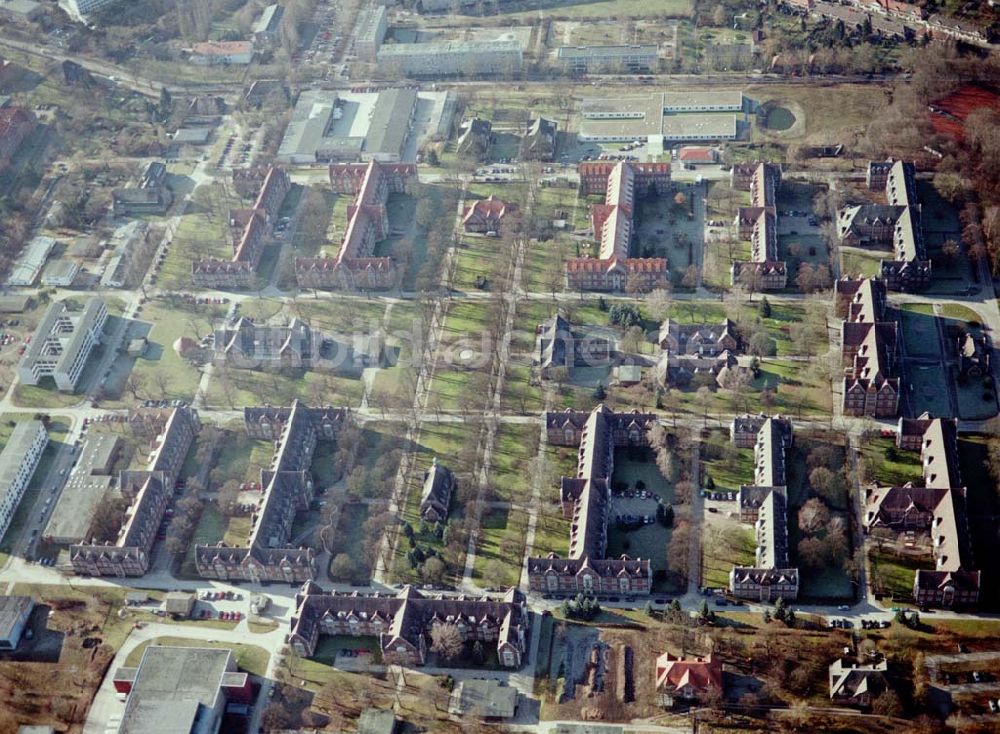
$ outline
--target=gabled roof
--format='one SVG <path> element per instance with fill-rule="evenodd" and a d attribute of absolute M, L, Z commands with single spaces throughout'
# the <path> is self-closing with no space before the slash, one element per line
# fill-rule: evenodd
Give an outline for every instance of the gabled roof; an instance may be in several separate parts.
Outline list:
<path fill-rule="evenodd" d="M 711 654 L 704 657 L 682 658 L 666 652 L 657 658 L 656 667 L 656 686 L 657 690 L 670 692 L 690 687 L 700 694 L 712 690 L 721 691 L 723 687 L 722 661 Z"/>

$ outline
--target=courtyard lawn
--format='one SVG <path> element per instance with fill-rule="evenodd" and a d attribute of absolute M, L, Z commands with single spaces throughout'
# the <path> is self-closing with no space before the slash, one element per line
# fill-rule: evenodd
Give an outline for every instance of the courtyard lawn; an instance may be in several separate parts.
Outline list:
<path fill-rule="evenodd" d="M 857 248 L 841 246 L 839 249 L 841 261 L 841 272 L 848 275 L 868 278 L 877 276 L 880 271 L 880 261 L 887 258 L 891 253 L 885 252 L 873 251 Z"/>
<path fill-rule="evenodd" d="M 713 447 L 703 443 L 701 453 L 701 468 L 700 475 L 703 488 L 710 477 L 714 484 L 713 491 L 737 491 L 740 485 L 752 483 L 754 467 L 753 448 L 736 448 L 729 440 L 728 431 L 719 431 L 714 433 L 717 439 Z"/>
<path fill-rule="evenodd" d="M 458 335 L 464 338 L 477 337 L 483 331 L 489 319 L 489 313 L 490 305 L 482 302 L 465 302 L 453 301 L 449 303 L 442 331 L 445 339 Z"/>
<path fill-rule="evenodd" d="M 510 14 L 505 16 L 514 19 L 522 18 L 532 20 L 537 19 L 541 11 L 554 18 L 589 19 L 614 19 L 652 17 L 690 17 L 693 11 L 693 3 L 689 0 L 665 0 L 652 6 L 639 0 L 605 0 L 597 2 L 586 2 L 570 5 L 557 5 L 546 11 L 533 10 Z"/>
<path fill-rule="evenodd" d="M 348 335 L 358 332 L 369 332 L 382 325 L 388 306 L 383 300 L 342 296 L 344 297 L 313 299 L 304 297 L 297 300 L 294 306 L 294 315 L 309 322 L 314 329 Z M 405 305 L 392 304 L 392 309 L 406 309 Z"/>
<path fill-rule="evenodd" d="M 744 526 L 729 518 L 713 518 L 713 523 L 718 520 L 717 524 L 705 527 L 702 542 L 702 568 L 701 587 L 729 588 L 729 573 L 734 566 L 754 566 L 756 543 L 753 528 Z"/>
<path fill-rule="evenodd" d="M 936 318 L 931 304 L 903 304 L 900 309 L 901 328 L 906 345 L 906 352 L 909 356 L 918 357 L 938 357 L 941 353 L 941 346 Z"/>
<path fill-rule="evenodd" d="M 354 573 L 348 578 L 334 577 L 332 570 L 329 574 L 331 579 L 340 583 L 368 582 L 371 574 L 371 568 L 361 563 L 358 554 L 358 550 L 362 545 L 363 540 L 364 524 L 370 515 L 369 506 L 363 502 L 347 502 L 341 506 L 336 529 L 336 533 L 332 540 L 330 559 L 331 563 L 336 556 L 343 553 L 350 555 L 357 561 Z"/>
<path fill-rule="evenodd" d="M 462 237 L 461 243 L 454 251 L 455 263 L 454 275 L 451 285 L 452 289 L 459 291 L 476 291 L 481 289 L 477 284 L 477 279 L 485 280 L 484 289 L 489 290 L 490 286 L 489 279 L 494 269 L 496 257 L 496 241 L 489 238 L 473 236 Z"/>
<path fill-rule="evenodd" d="M 462 368 L 447 368 L 439 363 L 428 391 L 428 404 L 447 411 L 453 411 L 478 412 L 483 406 L 487 396 L 479 392 L 474 386 L 486 384 L 476 377 L 475 372 Z"/>
<path fill-rule="evenodd" d="M 198 367 L 182 358 L 174 349 L 174 344 L 179 337 L 197 338 L 198 334 L 209 334 L 216 320 L 222 317 L 224 309 L 219 306 L 180 304 L 173 301 L 159 300 L 146 305 L 140 316 L 140 321 L 147 322 L 151 327 L 147 336 L 149 345 L 144 355 L 135 360 L 132 369 L 132 380 L 138 387 L 136 392 L 138 398 L 154 397 L 158 399 L 180 399 L 190 402 L 197 392 L 202 374 Z M 133 397 L 126 389 L 119 398 L 119 402 L 131 402 Z"/>
<path fill-rule="evenodd" d="M 910 364 L 907 370 L 908 375 L 909 401 L 911 414 L 918 415 L 926 411 L 936 416 L 945 416 L 953 414 L 948 386 L 951 380 L 943 367 L 938 363 L 932 364 Z M 912 343 L 908 338 L 907 347 Z M 935 348 L 938 343 L 935 336 Z"/>
<path fill-rule="evenodd" d="M 962 304 L 956 303 L 945 303 L 940 305 L 940 315 L 947 318 L 963 322 L 967 325 L 974 324 L 982 324 L 982 319 L 978 312 L 971 308 Z"/>
<path fill-rule="evenodd" d="M 264 402 L 260 396 L 269 396 L 267 401 L 276 404 L 289 404 L 296 398 L 316 404 L 324 403 L 357 408 L 361 403 L 364 387 L 360 379 L 332 374 L 307 371 L 296 374 L 235 369 L 215 371 L 204 398 L 206 404 L 214 407 L 231 409 L 243 405 L 254 405 Z"/>
<path fill-rule="evenodd" d="M 192 263 L 198 259 L 208 257 L 227 259 L 232 257 L 231 237 L 240 237 L 238 232 L 231 235 L 228 230 L 228 212 L 230 208 L 239 208 L 242 204 L 235 196 L 229 197 L 221 184 L 212 183 L 201 186 L 194 192 L 186 213 L 181 217 L 158 277 L 158 285 L 165 289 L 180 289 L 190 286 Z M 175 205 L 183 208 L 183 202 Z"/>
<path fill-rule="evenodd" d="M 226 531 L 226 519 L 213 503 L 206 503 L 198 523 L 195 529 L 180 568 L 179 576 L 187 578 L 198 578 L 195 563 L 195 550 L 197 545 L 214 545 L 223 539 Z"/>
<path fill-rule="evenodd" d="M 320 664 L 334 667 L 337 656 L 344 650 L 366 651 L 371 655 L 373 664 L 381 664 L 382 656 L 377 637 L 372 636 L 322 635 L 317 643 L 315 652 L 311 659 Z"/>
<path fill-rule="evenodd" d="M 921 474 L 921 468 L 919 452 L 896 449 L 894 437 L 867 437 L 862 445 L 862 455 L 870 473 L 865 479 L 889 486 L 899 486 L 911 481 L 919 481 Z"/>
<path fill-rule="evenodd" d="M 913 586 L 915 575 L 915 571 L 921 568 L 933 568 L 933 561 L 929 558 L 923 560 L 917 559 L 909 559 L 888 554 L 873 548 L 869 550 L 870 572 L 870 582 L 875 593 L 887 597 L 889 601 L 911 602 L 913 598 Z"/>
<path fill-rule="evenodd" d="M 493 586 L 504 587 L 517 586 L 521 573 L 527 517 L 525 513 L 515 510 L 492 508 L 484 513 L 481 519 L 474 564 L 473 578 L 482 586 Z"/>
<path fill-rule="evenodd" d="M 219 476 L 223 482 L 230 479 L 240 482 L 255 482 L 259 480 L 260 469 L 269 467 L 274 450 L 271 442 L 254 440 L 247 436 L 245 428 L 241 425 L 227 432 L 216 448 L 215 464 L 210 475 L 213 479 Z"/>

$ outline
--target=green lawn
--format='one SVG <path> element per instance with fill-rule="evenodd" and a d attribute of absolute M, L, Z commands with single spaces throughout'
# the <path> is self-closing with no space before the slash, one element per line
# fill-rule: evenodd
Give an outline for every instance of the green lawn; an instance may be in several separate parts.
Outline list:
<path fill-rule="evenodd" d="M 714 452 L 703 446 L 701 453 L 702 468 L 700 474 L 703 487 L 710 476 L 713 481 L 715 489 L 735 491 L 743 484 L 752 484 L 754 467 L 753 454 L 753 449 L 747 448 L 737 448 L 728 442 L 728 432 L 718 432 L 724 435 L 722 439 L 725 443 L 716 442 L 721 448 L 722 457 L 714 458 Z M 713 458 L 707 458 L 710 454 Z"/>
<path fill-rule="evenodd" d="M 858 248 L 840 247 L 841 272 L 854 276 L 871 277 L 878 275 L 880 268 L 880 261 L 889 257 L 889 252 L 874 252 Z"/>
<path fill-rule="evenodd" d="M 530 384 L 531 368 L 526 365 L 508 366 L 506 371 L 501 398 L 504 412 L 528 415 L 536 415 L 544 409 L 545 401 L 542 388 L 537 385 Z"/>
<path fill-rule="evenodd" d="M 725 519 L 724 524 L 717 526 L 718 530 L 706 528 L 702 541 L 702 574 L 701 585 L 718 588 L 729 588 L 729 573 L 734 566 L 751 566 L 755 564 L 755 553 L 756 543 L 753 529 L 748 526 L 743 526 L 734 521 Z"/>
<path fill-rule="evenodd" d="M 869 552 L 869 558 L 871 566 L 871 577 L 870 582 L 875 593 L 882 594 L 892 601 L 901 601 L 908 602 L 912 600 L 915 571 L 921 568 L 933 568 L 933 561 L 928 558 L 922 562 L 892 556 L 872 548 Z"/>
<path fill-rule="evenodd" d="M 503 423 L 497 433 L 492 458 L 491 484 L 498 498 L 506 500 L 524 502 L 531 496 L 534 473 L 531 469 L 537 454 L 540 430 L 538 425 Z"/>
<path fill-rule="evenodd" d="M 284 373 L 234 369 L 214 373 L 204 400 L 208 405 L 218 408 L 234 408 L 245 405 L 255 405 L 264 402 L 287 405 L 297 398 L 313 404 L 325 403 L 340 406 L 355 407 L 360 406 L 364 388 L 360 379 L 326 373 L 307 371 L 300 373 Z M 260 398 L 264 395 L 268 396 L 266 402 Z"/>
<path fill-rule="evenodd" d="M 517 586 L 520 577 L 527 517 L 519 511 L 510 511 L 503 509 L 491 509 L 482 516 L 476 551 L 473 577 L 481 586 Z"/>
<path fill-rule="evenodd" d="M 870 479 L 884 485 L 899 486 L 910 481 L 918 482 L 921 477 L 921 466 L 919 452 L 897 449 L 895 445 L 895 439 L 891 437 L 868 437 L 862 445 L 862 454 L 871 473 Z"/>

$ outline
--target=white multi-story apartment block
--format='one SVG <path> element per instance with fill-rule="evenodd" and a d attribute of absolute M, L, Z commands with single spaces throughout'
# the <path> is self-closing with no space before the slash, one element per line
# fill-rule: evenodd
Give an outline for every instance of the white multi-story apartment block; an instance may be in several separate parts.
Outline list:
<path fill-rule="evenodd" d="M 396 43 L 382 46 L 377 53 L 378 64 L 384 69 L 414 76 L 437 76 L 506 74 L 520 72 L 524 54 L 519 40 L 492 40 L 488 41 L 451 41 L 420 43 Z"/>
<path fill-rule="evenodd" d="M 384 39 L 388 29 L 388 21 L 386 8 L 382 4 L 365 9 L 359 14 L 356 26 L 355 52 L 360 59 L 370 62 L 375 62 L 377 58 L 377 53 Z"/>
<path fill-rule="evenodd" d="M 51 305 L 37 329 L 33 339 L 18 368 L 18 377 L 23 384 L 36 385 L 45 377 L 52 376 L 59 390 L 71 392 L 75 389 L 93 348 L 100 342 L 102 331 L 108 315 L 104 299 L 91 298 L 82 311 L 71 311 L 61 302 Z"/>
<path fill-rule="evenodd" d="M 118 0 L 59 0 L 59 4 L 71 17 L 81 20 L 94 13 L 120 1 Z"/>
<path fill-rule="evenodd" d="M 46 431 L 43 424 L 36 420 L 18 422 L 0 456 L 0 539 L 4 536 L 43 453 L 48 441 Z"/>

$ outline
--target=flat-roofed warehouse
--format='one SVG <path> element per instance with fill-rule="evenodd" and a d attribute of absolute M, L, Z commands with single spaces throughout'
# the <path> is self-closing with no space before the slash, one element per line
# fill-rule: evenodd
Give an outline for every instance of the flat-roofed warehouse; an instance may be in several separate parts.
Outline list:
<path fill-rule="evenodd" d="M 412 89 L 390 89 L 377 93 L 354 94 L 320 90 L 303 92 L 295 107 L 292 118 L 278 151 L 278 161 L 288 163 L 306 163 L 361 159 L 393 162 L 400 161 L 416 108 L 417 92 Z"/>
<path fill-rule="evenodd" d="M 581 141 L 594 142 L 623 142 L 659 138 L 665 141 L 703 141 L 736 140 L 739 134 L 739 121 L 744 105 L 742 91 L 713 91 L 709 92 L 669 92 L 614 99 L 585 99 L 581 106 L 581 120 L 578 136 Z"/>
<path fill-rule="evenodd" d="M 58 544 L 78 543 L 86 538 L 94 511 L 112 487 L 113 479 L 111 472 L 119 449 L 120 439 L 116 436 L 104 433 L 91 433 L 85 441 L 78 462 L 69 475 L 43 534 L 45 539 Z"/>
<path fill-rule="evenodd" d="M 300 95 L 279 148 L 277 158 L 280 163 L 301 164 L 373 160 L 386 163 L 414 160 L 416 150 L 423 139 L 411 140 L 414 120 L 418 117 L 430 117 L 430 124 L 424 126 L 423 137 L 438 135 L 449 127 L 454 108 L 450 92 L 420 92 L 411 88 L 391 88 L 376 92 L 354 92 L 326 90 L 308 90 Z"/>

